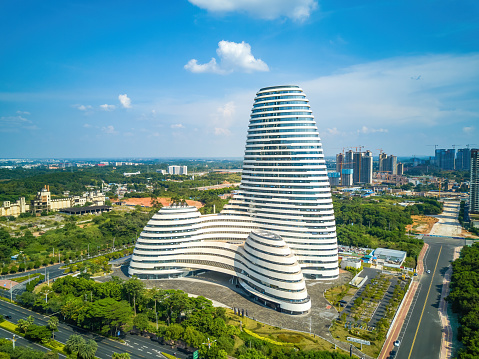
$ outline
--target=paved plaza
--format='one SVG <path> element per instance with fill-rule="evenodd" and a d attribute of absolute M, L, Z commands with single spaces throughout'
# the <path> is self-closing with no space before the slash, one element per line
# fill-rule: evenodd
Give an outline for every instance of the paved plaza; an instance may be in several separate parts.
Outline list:
<path fill-rule="evenodd" d="M 347 283 L 351 280 L 352 276 L 349 272 L 341 273 L 339 280 L 323 281 L 306 280 L 307 289 L 312 301 L 312 308 L 311 313 L 302 315 L 290 315 L 278 312 L 253 301 L 243 290 L 232 283 L 232 277 L 228 275 L 214 272 L 208 272 L 191 278 L 168 279 L 160 280 L 144 280 L 147 288 L 157 287 L 164 289 L 179 289 L 196 296 L 201 295 L 213 301 L 215 305 L 221 304 L 227 307 L 245 309 L 251 318 L 270 325 L 293 330 L 306 332 L 310 332 L 310 324 L 312 332 L 323 337 L 332 338 L 328 329 L 332 321 L 338 314 L 336 310 L 329 305 L 323 294 L 329 288 Z M 123 279 L 129 279 L 125 274 L 126 266 L 116 270 L 109 276 L 96 279 L 102 281 L 109 280 L 111 276 L 117 276 Z"/>

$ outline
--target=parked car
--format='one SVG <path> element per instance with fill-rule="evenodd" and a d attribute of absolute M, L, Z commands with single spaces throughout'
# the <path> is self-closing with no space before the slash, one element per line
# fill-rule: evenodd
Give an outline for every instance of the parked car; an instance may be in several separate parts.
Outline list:
<path fill-rule="evenodd" d="M 400 340 L 396 340 L 394 343 L 394 346 L 399 347 L 401 343 Z"/>
<path fill-rule="evenodd" d="M 432 272 L 429 270 L 427 270 L 427 274 L 430 274 Z"/>

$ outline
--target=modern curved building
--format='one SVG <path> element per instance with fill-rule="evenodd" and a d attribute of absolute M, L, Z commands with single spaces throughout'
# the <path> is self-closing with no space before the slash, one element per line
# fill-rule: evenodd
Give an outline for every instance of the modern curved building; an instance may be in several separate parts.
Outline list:
<path fill-rule="evenodd" d="M 257 300 L 276 309 L 293 314 L 307 312 L 311 306 L 304 282 L 304 277 L 312 279 L 336 279 L 339 273 L 338 267 L 336 229 L 331 195 L 323 153 L 316 123 L 305 94 L 298 86 L 276 86 L 261 89 L 256 96 L 251 114 L 246 145 L 241 185 L 238 192 L 220 214 L 203 216 L 193 207 L 172 206 L 161 209 L 148 223 L 138 239 L 129 269 L 130 275 L 151 279 L 185 276 L 198 270 L 211 270 L 230 274 L 236 278 L 243 288 Z"/>

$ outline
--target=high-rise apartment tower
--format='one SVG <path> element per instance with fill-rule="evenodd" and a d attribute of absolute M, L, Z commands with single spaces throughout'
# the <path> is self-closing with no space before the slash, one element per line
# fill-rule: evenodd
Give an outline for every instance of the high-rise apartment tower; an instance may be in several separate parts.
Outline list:
<path fill-rule="evenodd" d="M 469 212 L 472 214 L 479 214 L 479 149 L 471 149 L 470 168 L 470 191 Z"/>

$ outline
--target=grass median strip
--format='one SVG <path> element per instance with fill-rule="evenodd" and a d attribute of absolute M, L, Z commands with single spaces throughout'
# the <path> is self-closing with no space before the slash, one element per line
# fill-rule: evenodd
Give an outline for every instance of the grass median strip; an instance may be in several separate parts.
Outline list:
<path fill-rule="evenodd" d="M 23 335 L 17 331 L 17 326 L 13 323 L 10 322 L 6 320 L 0 323 L 0 327 L 14 333 L 18 335 L 25 336 Z"/>
<path fill-rule="evenodd" d="M 58 352 L 67 356 L 68 354 L 65 349 L 65 345 L 62 343 L 52 339 L 51 339 L 46 342 L 39 342 L 38 344 L 42 345 L 43 346 L 56 352 Z M 9 321 L 6 320 L 0 323 L 0 327 L 22 337 L 26 337 L 24 336 L 26 335 L 18 331 L 17 326 L 17 325 Z"/>

